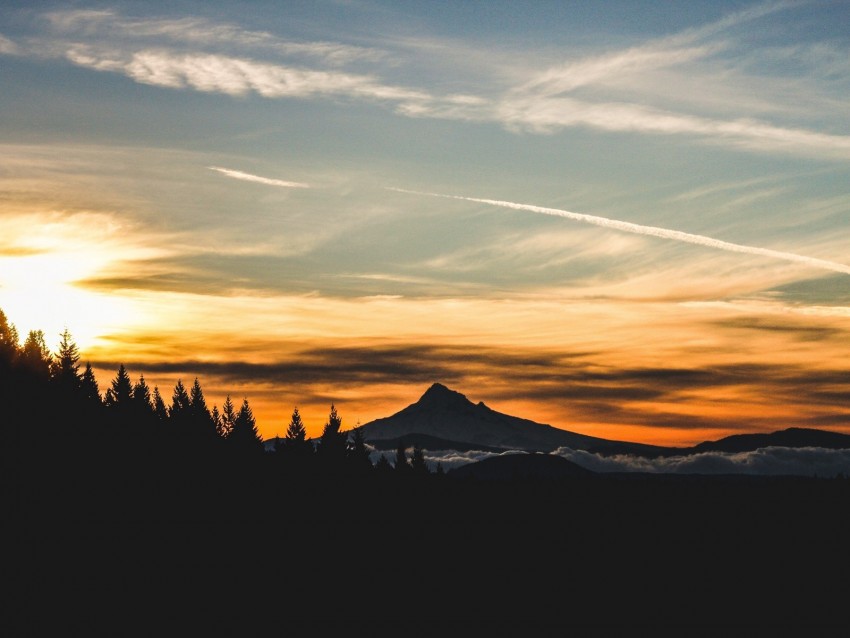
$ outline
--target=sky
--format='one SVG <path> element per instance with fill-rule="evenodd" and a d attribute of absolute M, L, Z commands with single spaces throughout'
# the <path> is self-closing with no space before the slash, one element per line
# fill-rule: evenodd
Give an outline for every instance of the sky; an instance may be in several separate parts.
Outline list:
<path fill-rule="evenodd" d="M 401 410 L 437 381 L 497 410 L 588 435 L 665 445 L 688 445 L 735 433 L 809 426 L 850 433 L 850 29 L 850 3 L 845 1 L 777 2 L 392 2 L 343 0 L 308 2 L 3 2 L 0 13 L 0 307 L 23 335 L 40 328 L 53 349 L 67 327 L 105 390 L 121 363 L 169 397 L 177 380 L 200 381 L 209 404 L 248 398 L 264 437 L 282 434 L 296 405 L 311 435 L 318 435 L 334 403 L 346 429 Z"/>

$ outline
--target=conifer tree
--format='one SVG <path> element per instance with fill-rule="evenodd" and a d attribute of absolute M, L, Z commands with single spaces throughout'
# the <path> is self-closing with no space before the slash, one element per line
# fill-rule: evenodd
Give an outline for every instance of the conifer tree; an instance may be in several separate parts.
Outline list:
<path fill-rule="evenodd" d="M 168 412 L 171 419 L 180 420 L 184 419 L 189 415 L 191 407 L 191 400 L 182 380 L 178 379 L 172 395 L 172 402 Z"/>
<path fill-rule="evenodd" d="M 221 438 L 224 438 L 223 423 L 222 417 L 217 407 L 218 406 L 213 406 L 211 413 L 211 419 L 216 435 Z"/>
<path fill-rule="evenodd" d="M 131 404 L 132 392 L 133 388 L 131 380 L 123 364 L 120 364 L 116 377 L 111 383 L 111 387 L 106 391 L 105 404 L 109 407 L 123 409 L 128 409 Z"/>
<path fill-rule="evenodd" d="M 228 394 L 223 405 L 222 412 L 222 435 L 225 439 L 231 435 L 237 417 L 234 405 L 230 396 Z"/>
<path fill-rule="evenodd" d="M 19 348 L 19 339 L 17 331 L 14 325 L 9 322 L 4 312 L 0 309 L 0 365 L 4 365 L 11 366 L 18 354 Z"/>
<path fill-rule="evenodd" d="M 392 466 L 384 453 L 382 453 L 379 458 L 375 465 L 375 469 L 377 473 L 383 474 L 387 474 L 392 472 Z"/>
<path fill-rule="evenodd" d="M 373 468 L 369 455 L 369 451 L 366 446 L 364 437 L 361 428 L 357 427 L 352 432 L 348 446 L 348 451 L 347 453 L 351 469 L 356 473 L 364 473 Z"/>
<path fill-rule="evenodd" d="M 342 422 L 334 405 L 332 403 L 328 420 L 324 426 L 323 431 L 318 444 L 317 453 L 324 461 L 327 467 L 331 467 L 340 468 L 345 458 L 347 445 L 347 435 L 340 431 Z"/>
<path fill-rule="evenodd" d="M 91 365 L 88 361 L 86 367 L 81 379 L 81 392 L 83 397 L 92 404 L 100 405 L 102 402 L 98 384 Z"/>
<path fill-rule="evenodd" d="M 418 444 L 414 444 L 413 450 L 410 463 L 411 470 L 418 475 L 428 474 L 429 470 L 425 460 L 424 453 Z"/>
<path fill-rule="evenodd" d="M 244 400 L 236 417 L 228 439 L 235 446 L 242 451 L 249 452 L 263 451 L 264 447 L 263 440 L 258 431 L 253 413 L 246 398 Z"/>
<path fill-rule="evenodd" d="M 285 437 L 286 440 L 292 442 L 304 442 L 306 439 L 306 429 L 304 425 L 297 406 L 296 406 L 293 411 L 291 419 L 288 425 Z"/>
<path fill-rule="evenodd" d="M 212 437 L 216 432 L 212 419 L 210 411 L 207 406 L 199 381 L 196 377 L 190 392 L 189 402 L 190 404 L 190 418 L 192 431 L 199 436 L 203 436 Z"/>
<path fill-rule="evenodd" d="M 162 422 L 166 421 L 169 416 L 168 410 L 162 397 L 156 385 L 153 392 L 153 411 L 158 420 Z"/>
<path fill-rule="evenodd" d="M 149 416 L 153 414 L 154 408 L 152 401 L 151 392 L 142 373 L 138 382 L 134 385 L 132 393 L 132 403 L 137 414 L 143 417 Z"/>
<path fill-rule="evenodd" d="M 52 363 L 52 356 L 46 345 L 43 330 L 31 330 L 28 335 L 20 351 L 20 361 L 28 370 L 40 377 L 45 378 L 49 376 Z"/>
<path fill-rule="evenodd" d="M 80 388 L 82 379 L 79 370 L 79 363 L 80 355 L 76 343 L 74 342 L 68 329 L 66 327 L 60 336 L 61 338 L 58 349 L 56 358 L 53 363 L 53 367 L 52 374 L 54 379 L 60 383 L 62 387 L 71 390 L 76 390 Z"/>
<path fill-rule="evenodd" d="M 406 453 L 406 447 L 402 441 L 400 440 L 397 447 L 396 454 L 396 458 L 394 467 L 396 471 L 400 472 L 404 472 L 410 469 L 407 458 Z"/>

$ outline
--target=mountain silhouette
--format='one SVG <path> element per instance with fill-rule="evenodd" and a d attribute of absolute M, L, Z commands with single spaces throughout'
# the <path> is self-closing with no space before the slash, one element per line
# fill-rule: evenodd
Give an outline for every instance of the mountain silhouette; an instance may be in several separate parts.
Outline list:
<path fill-rule="evenodd" d="M 792 448 L 807 447 L 816 447 L 832 449 L 850 449 L 850 435 L 823 430 L 804 428 L 792 427 L 769 433 L 741 434 L 728 436 L 715 441 L 707 441 L 686 449 L 683 453 L 696 453 L 712 451 L 731 452 L 745 452 L 767 447 L 788 447 Z"/>
<path fill-rule="evenodd" d="M 417 401 L 389 417 L 380 418 L 360 426 L 364 439 L 377 447 L 385 448 L 388 440 L 397 440 L 401 437 L 415 434 L 467 445 L 467 449 L 482 446 L 531 452 L 550 452 L 562 447 L 603 452 L 607 448 L 615 447 L 620 452 L 648 455 L 656 454 L 663 449 L 655 446 L 611 440 L 584 435 L 498 412 L 481 402 L 474 404 L 464 395 L 435 382 Z"/>
<path fill-rule="evenodd" d="M 490 451 L 513 450 L 529 452 L 551 452 L 562 447 L 606 455 L 629 454 L 653 458 L 664 456 L 687 455 L 713 451 L 724 452 L 745 452 L 771 446 L 796 448 L 805 447 L 819 447 L 833 449 L 850 449 L 850 435 L 823 430 L 793 427 L 768 433 L 738 434 L 688 447 L 669 447 L 606 439 L 581 434 L 495 411 L 481 402 L 475 404 L 464 395 L 439 383 L 433 383 L 417 401 L 391 416 L 377 419 L 360 426 L 365 440 L 377 449 L 394 450 L 400 442 L 409 447 L 415 444 L 427 450 L 479 450 Z"/>

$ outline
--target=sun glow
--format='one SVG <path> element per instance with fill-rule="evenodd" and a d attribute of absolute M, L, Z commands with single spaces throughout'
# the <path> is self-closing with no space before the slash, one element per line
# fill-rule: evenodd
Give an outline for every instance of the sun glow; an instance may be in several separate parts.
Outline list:
<path fill-rule="evenodd" d="M 53 347 L 60 334 L 67 326 L 81 350 L 94 345 L 101 335 L 139 323 L 141 318 L 132 298 L 89 291 L 74 283 L 103 272 L 113 270 L 129 258 L 137 258 L 148 251 L 124 245 L 120 238 L 120 226 L 107 216 L 100 214 L 80 214 L 69 217 L 54 215 L 29 215 L 3 220 L 0 224 L 3 236 L 13 238 L 14 244 L 0 245 L 0 307 L 15 324 L 22 340 L 30 330 L 43 330 L 49 347 Z"/>

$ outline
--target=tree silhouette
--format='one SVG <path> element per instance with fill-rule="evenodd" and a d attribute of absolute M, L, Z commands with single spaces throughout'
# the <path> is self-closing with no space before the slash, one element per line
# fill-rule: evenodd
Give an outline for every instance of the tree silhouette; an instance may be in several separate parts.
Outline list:
<path fill-rule="evenodd" d="M 317 448 L 317 454 L 322 461 L 326 469 L 333 469 L 337 470 L 341 469 L 346 457 L 347 441 L 347 435 L 340 431 L 342 422 L 333 403 L 331 406 L 328 420 L 324 426 Z"/>
<path fill-rule="evenodd" d="M 169 411 L 169 417 L 176 421 L 184 421 L 190 413 L 191 407 L 191 401 L 188 392 L 180 379 L 177 380 L 172 396 L 172 402 Z"/>
<path fill-rule="evenodd" d="M 9 322 L 4 312 L 0 308 L 0 365 L 5 364 L 10 367 L 18 355 L 19 343 L 19 339 L 17 331 L 14 325 Z"/>
<path fill-rule="evenodd" d="M 350 469 L 357 474 L 364 474 L 373 469 L 369 454 L 361 428 L 354 428 L 349 441 L 347 453 Z"/>
<path fill-rule="evenodd" d="M 111 383 L 111 387 L 107 389 L 105 403 L 109 408 L 125 410 L 130 409 L 133 387 L 130 378 L 123 364 L 120 364 L 118 371 L 115 378 Z"/>
<path fill-rule="evenodd" d="M 79 370 L 79 364 L 80 356 L 77 345 L 74 342 L 68 329 L 66 327 L 61 334 L 61 339 L 58 349 L 56 358 L 53 363 L 52 370 L 52 376 L 59 383 L 62 388 L 72 391 L 80 388 L 82 379 Z"/>
<path fill-rule="evenodd" d="M 90 363 L 86 363 L 86 367 L 81 379 L 81 392 L 83 397 L 92 404 L 102 404 L 102 399 L 100 394 L 99 387 L 94 372 Z"/>
<path fill-rule="evenodd" d="M 132 403 L 139 414 L 147 415 L 153 413 L 153 407 L 151 393 L 150 389 L 145 380 L 143 374 L 141 374 L 138 382 L 134 385 L 132 393 Z"/>
<path fill-rule="evenodd" d="M 154 414 L 160 422 L 166 421 L 169 417 L 169 413 L 158 387 L 154 387 L 153 396 L 153 410 Z"/>
<path fill-rule="evenodd" d="M 428 474 L 429 470 L 425 459 L 423 451 L 418 444 L 414 444 L 413 450 L 410 463 L 411 470 L 418 475 Z"/>
<path fill-rule="evenodd" d="M 406 447 L 400 438 L 397 446 L 396 453 L 396 458 L 394 467 L 397 472 L 407 472 L 410 468 L 406 455 Z"/>
<path fill-rule="evenodd" d="M 211 414 L 208 408 L 198 379 L 195 378 L 189 397 L 189 419 L 192 431 L 199 436 L 211 438 L 216 434 L 215 426 L 212 420 Z"/>
<path fill-rule="evenodd" d="M 285 436 L 281 442 L 279 451 L 283 459 L 292 466 L 292 469 L 301 469 L 306 463 L 313 453 L 313 445 L 306 438 L 307 432 L 298 408 L 296 406 L 293 411 Z"/>
<path fill-rule="evenodd" d="M 222 420 L 221 429 L 221 433 L 224 438 L 229 437 L 233 430 L 236 419 L 236 411 L 230 395 L 227 395 L 226 399 L 223 405 L 221 418 Z"/>
<path fill-rule="evenodd" d="M 304 442 L 306 438 L 306 429 L 304 425 L 298 409 L 296 405 L 293 411 L 290 422 L 287 427 L 285 438 L 286 440 L 294 442 Z"/>
<path fill-rule="evenodd" d="M 31 330 L 28 335 L 20 351 L 20 361 L 24 367 L 39 378 L 45 379 L 48 378 L 52 364 L 52 356 L 46 345 L 43 330 Z"/>
<path fill-rule="evenodd" d="M 242 452 L 262 452 L 264 448 L 263 440 L 258 431 L 253 413 L 246 398 L 243 402 L 233 424 L 233 428 L 229 435 L 228 440 L 234 448 Z"/>
<path fill-rule="evenodd" d="M 224 438 L 223 423 L 222 417 L 217 407 L 218 406 L 213 406 L 210 416 L 215 432 L 220 438 Z"/>
<path fill-rule="evenodd" d="M 382 475 L 386 475 L 392 472 L 393 470 L 392 466 L 384 453 L 382 453 L 379 458 L 375 465 L 375 471 Z"/>

